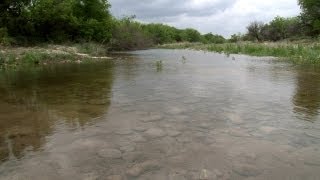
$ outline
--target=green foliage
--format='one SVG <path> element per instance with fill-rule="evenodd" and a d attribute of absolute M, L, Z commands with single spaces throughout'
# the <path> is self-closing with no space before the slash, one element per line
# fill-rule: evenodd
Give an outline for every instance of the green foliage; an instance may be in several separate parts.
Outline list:
<path fill-rule="evenodd" d="M 262 34 L 263 27 L 265 26 L 264 23 L 256 21 L 255 21 L 251 23 L 250 23 L 248 27 L 247 28 L 248 32 L 248 36 L 249 36 L 256 40 L 260 42 L 263 39 Z"/>
<path fill-rule="evenodd" d="M 0 19 L 0 25 L 7 28 L 9 36 L 15 37 L 21 43 L 24 39 L 28 42 L 33 41 L 48 41 L 55 42 L 78 41 L 84 40 L 87 41 L 108 42 L 111 38 L 111 34 L 113 26 L 113 19 L 109 12 L 109 8 L 110 6 L 106 0 L 56 0 L 15 0 L 10 2 L 11 1 L 6 1 L 0 3 L 1 14 Z"/>
<path fill-rule="evenodd" d="M 7 28 L 0 28 L 0 45 L 5 45 L 7 46 L 14 42 L 12 38 L 10 37 L 9 36 L 7 30 Z"/>
<path fill-rule="evenodd" d="M 203 41 L 205 43 L 215 43 L 220 44 L 226 42 L 225 38 L 223 36 L 219 35 L 214 35 L 211 33 L 209 33 L 202 36 L 204 37 Z"/>
<path fill-rule="evenodd" d="M 234 43 L 239 41 L 243 38 L 241 38 L 241 34 L 239 33 L 240 34 L 235 34 L 231 35 L 231 39 L 230 37 L 229 41 Z"/>
<path fill-rule="evenodd" d="M 301 43 L 296 44 L 294 43 L 260 43 L 243 42 L 239 43 L 235 43 L 213 44 L 209 44 L 207 45 L 194 43 L 180 44 L 176 44 L 161 46 L 162 48 L 177 49 L 182 49 L 189 48 L 198 50 L 211 51 L 220 53 L 231 54 L 244 54 L 258 56 L 270 56 L 283 58 L 299 64 L 320 64 L 320 44 L 316 43 L 301 44 Z"/>
<path fill-rule="evenodd" d="M 315 36 L 320 35 L 320 1 L 318 0 L 299 0 L 299 5 L 300 5 L 302 10 L 301 17 L 306 28 L 308 34 L 312 36 Z"/>
<path fill-rule="evenodd" d="M 200 42 L 201 40 L 201 35 L 198 31 L 194 29 L 189 28 L 185 30 L 182 33 L 183 40 L 185 40 L 189 42 Z"/>
<path fill-rule="evenodd" d="M 120 50 L 124 50 L 139 49 L 149 47 L 153 44 L 152 39 L 147 32 L 143 29 L 143 25 L 133 20 L 134 17 L 126 17 L 116 22 L 114 30 L 112 34 L 111 46 L 113 49 Z"/>

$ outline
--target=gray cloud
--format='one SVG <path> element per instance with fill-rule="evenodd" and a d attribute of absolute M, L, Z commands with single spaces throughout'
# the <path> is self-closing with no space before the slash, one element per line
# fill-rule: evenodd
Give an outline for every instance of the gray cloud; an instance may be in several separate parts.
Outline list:
<path fill-rule="evenodd" d="M 185 28 L 189 27 L 197 29 L 203 33 L 211 32 L 224 35 L 225 36 L 229 36 L 234 33 L 240 32 L 244 32 L 247 24 L 253 20 L 257 20 L 267 22 L 277 15 L 286 16 L 293 16 L 299 14 L 299 8 L 295 0 L 270 0 L 266 1 L 248 0 L 170 0 L 109 0 L 112 6 L 111 12 L 117 17 L 120 17 L 126 15 L 136 15 L 137 19 L 143 22 L 155 22 L 168 24 L 180 28 Z"/>

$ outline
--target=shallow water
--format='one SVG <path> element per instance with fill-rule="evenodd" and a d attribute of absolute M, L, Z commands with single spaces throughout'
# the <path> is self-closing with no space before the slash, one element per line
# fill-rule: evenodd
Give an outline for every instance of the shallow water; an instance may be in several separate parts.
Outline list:
<path fill-rule="evenodd" d="M 170 180 L 191 179 L 320 179 L 320 71 L 312 68 L 298 67 L 269 58 L 260 58 L 244 56 L 227 56 L 218 54 L 184 50 L 148 50 L 115 55 L 115 60 L 97 63 L 60 65 L 24 71 L 4 72 L 0 73 L 0 179 L 28 179 L 33 180 L 54 179 L 166 179 Z"/>

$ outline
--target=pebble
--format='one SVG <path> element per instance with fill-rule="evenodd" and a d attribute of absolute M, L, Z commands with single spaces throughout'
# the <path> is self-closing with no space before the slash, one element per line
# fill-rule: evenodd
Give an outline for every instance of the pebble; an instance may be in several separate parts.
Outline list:
<path fill-rule="evenodd" d="M 108 176 L 107 179 L 108 180 L 122 180 L 123 179 L 122 176 L 118 175 L 110 175 L 112 176 Z"/>
<path fill-rule="evenodd" d="M 265 133 L 269 134 L 274 131 L 276 130 L 276 128 L 268 126 L 264 126 L 260 128 L 260 132 L 261 131 Z"/>
<path fill-rule="evenodd" d="M 146 161 L 142 163 L 134 165 L 134 166 L 127 170 L 127 175 L 133 177 L 137 177 L 143 174 L 148 171 L 156 170 L 160 168 L 160 164 L 159 166 L 158 161 L 153 160 L 149 160 L 147 161 Z"/>
<path fill-rule="evenodd" d="M 166 134 L 162 129 L 156 128 L 152 128 L 150 129 L 145 132 L 148 137 L 153 138 L 158 138 L 166 136 Z"/>
<path fill-rule="evenodd" d="M 206 169 L 203 169 L 200 171 L 199 180 L 213 180 L 223 177 L 223 173 L 220 171 L 216 169 L 215 169 L 212 171 L 210 171 Z"/>
<path fill-rule="evenodd" d="M 186 110 L 181 108 L 175 107 L 173 107 L 167 111 L 169 114 L 173 115 L 177 115 L 182 114 L 186 112 Z"/>
<path fill-rule="evenodd" d="M 147 130 L 148 128 L 147 127 L 139 126 L 140 127 L 135 127 L 134 130 L 139 132 L 143 132 Z"/>
<path fill-rule="evenodd" d="M 249 177 L 253 177 L 257 176 L 263 172 L 263 171 L 252 165 L 246 164 L 235 164 L 233 167 L 233 171 L 242 176 Z"/>
<path fill-rule="evenodd" d="M 313 138 L 320 139 L 320 132 L 314 132 L 316 131 L 312 132 L 314 131 L 308 131 L 310 132 L 305 132 L 306 135 Z"/>
<path fill-rule="evenodd" d="M 150 115 L 142 119 L 143 122 L 152 122 L 159 121 L 163 119 L 163 116 L 159 115 Z"/>
<path fill-rule="evenodd" d="M 130 136 L 129 139 L 133 142 L 140 143 L 148 141 L 143 137 L 140 135 L 132 135 L 134 136 Z"/>
<path fill-rule="evenodd" d="M 116 159 L 120 159 L 122 156 L 121 151 L 120 151 L 116 149 L 103 149 L 99 151 L 98 154 L 100 156 L 105 158 Z"/>
<path fill-rule="evenodd" d="M 126 146 L 121 146 L 120 149 L 121 151 L 126 152 L 131 152 L 135 150 L 135 147 L 131 145 L 124 145 Z"/>
<path fill-rule="evenodd" d="M 168 130 L 167 132 L 169 136 L 174 137 L 176 137 L 180 135 L 182 133 L 180 131 L 172 130 Z"/>
<path fill-rule="evenodd" d="M 121 130 L 115 131 L 115 134 L 120 135 L 130 135 L 134 132 L 133 131 L 124 129 L 125 130 Z"/>

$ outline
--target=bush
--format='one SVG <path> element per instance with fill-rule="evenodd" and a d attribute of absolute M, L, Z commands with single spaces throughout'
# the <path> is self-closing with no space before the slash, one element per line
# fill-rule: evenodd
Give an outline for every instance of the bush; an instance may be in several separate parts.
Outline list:
<path fill-rule="evenodd" d="M 7 30 L 7 28 L 0 28 L 0 45 L 11 45 L 13 43 L 13 39 L 9 37 Z"/>

